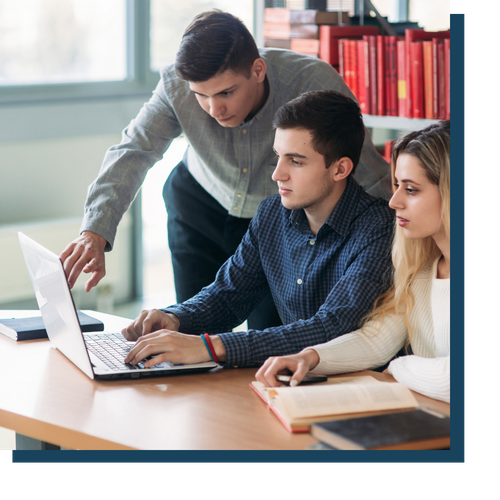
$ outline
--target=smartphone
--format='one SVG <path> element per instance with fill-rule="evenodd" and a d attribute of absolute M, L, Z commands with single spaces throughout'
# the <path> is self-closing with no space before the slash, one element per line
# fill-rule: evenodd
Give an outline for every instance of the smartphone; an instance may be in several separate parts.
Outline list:
<path fill-rule="evenodd" d="M 318 383 L 324 382 L 328 379 L 326 376 L 316 375 L 306 375 L 299 385 L 305 384 Z M 292 375 L 276 375 L 276 379 L 286 385 L 289 385 Z"/>

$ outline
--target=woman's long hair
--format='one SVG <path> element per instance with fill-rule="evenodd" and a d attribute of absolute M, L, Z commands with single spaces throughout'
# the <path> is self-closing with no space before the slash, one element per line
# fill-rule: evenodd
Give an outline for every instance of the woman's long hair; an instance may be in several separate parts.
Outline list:
<path fill-rule="evenodd" d="M 392 252 L 393 272 L 393 283 L 387 292 L 377 298 L 373 311 L 369 315 L 367 320 L 382 316 L 388 313 L 404 314 L 407 328 L 409 333 L 406 345 L 411 341 L 412 329 L 408 320 L 409 314 L 414 304 L 414 296 L 411 290 L 410 286 L 415 277 L 422 271 L 429 267 L 442 254 L 433 238 L 410 239 L 405 237 L 403 230 L 396 222 L 395 234 Z M 442 220 L 448 239 L 450 235 L 450 123 L 448 119 L 432 125 L 422 130 L 410 132 L 398 140 L 393 149 L 391 163 L 391 170 L 393 185 L 395 181 L 395 172 L 397 159 L 402 154 L 409 154 L 418 159 L 428 178 L 433 184 L 438 186 L 441 197 L 442 207 Z"/>

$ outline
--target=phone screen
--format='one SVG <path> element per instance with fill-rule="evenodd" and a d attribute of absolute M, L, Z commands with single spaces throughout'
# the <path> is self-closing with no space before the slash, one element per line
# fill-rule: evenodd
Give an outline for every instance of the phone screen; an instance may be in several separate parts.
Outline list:
<path fill-rule="evenodd" d="M 328 381 L 326 376 L 316 375 L 306 375 L 302 381 L 301 380 L 300 385 L 304 384 L 317 383 Z M 279 381 L 286 384 L 287 385 L 289 385 L 292 375 L 277 375 L 276 378 Z"/>

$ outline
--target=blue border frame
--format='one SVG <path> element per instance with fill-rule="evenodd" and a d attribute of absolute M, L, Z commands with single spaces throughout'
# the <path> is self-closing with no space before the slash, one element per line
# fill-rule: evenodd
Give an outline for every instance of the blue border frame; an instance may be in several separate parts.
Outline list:
<path fill-rule="evenodd" d="M 204 463 L 208 462 L 257 463 L 275 462 L 290 463 L 355 462 L 359 463 L 382 462 L 390 463 L 399 462 L 427 462 L 432 463 L 464 462 L 464 14 L 451 14 L 451 29 L 453 41 L 451 55 L 451 82 L 452 134 L 451 158 L 453 167 L 452 184 L 452 240 L 453 262 L 452 271 L 453 286 L 451 290 L 451 329 L 453 333 L 451 374 L 452 382 L 451 398 L 452 402 L 451 435 L 451 446 L 449 450 L 423 451 L 374 451 L 368 452 L 340 451 L 325 451 L 321 453 L 303 450 L 299 451 L 192 451 L 184 450 L 166 451 L 13 451 L 13 463 L 91 463 Z"/>

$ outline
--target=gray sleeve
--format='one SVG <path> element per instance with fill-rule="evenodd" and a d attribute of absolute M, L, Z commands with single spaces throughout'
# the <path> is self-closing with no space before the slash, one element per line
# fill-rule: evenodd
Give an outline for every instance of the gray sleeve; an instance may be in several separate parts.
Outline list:
<path fill-rule="evenodd" d="M 137 116 L 123 131 L 120 144 L 113 146 L 107 151 L 97 179 L 89 186 L 81 231 L 87 230 L 97 233 L 107 240 L 106 250 L 110 251 L 113 246 L 118 224 L 130 206 L 142 184 L 149 169 L 160 160 L 174 138 L 180 135 L 182 130 L 166 93 L 163 75 L 150 100 L 142 108 Z"/>

